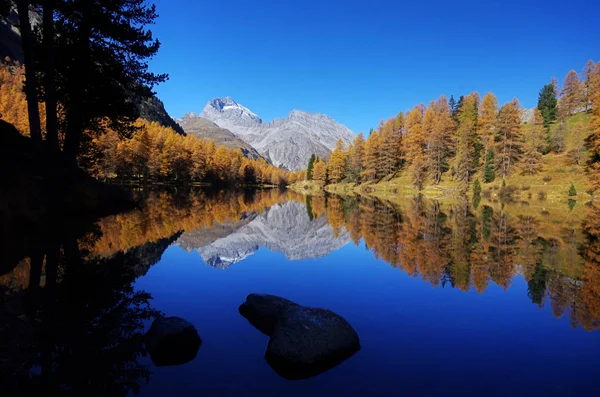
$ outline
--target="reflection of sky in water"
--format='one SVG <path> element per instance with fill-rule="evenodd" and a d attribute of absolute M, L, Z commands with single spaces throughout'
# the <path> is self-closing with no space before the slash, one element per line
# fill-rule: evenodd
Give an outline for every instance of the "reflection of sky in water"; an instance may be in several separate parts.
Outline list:
<path fill-rule="evenodd" d="M 265 395 L 320 395 L 338 393 L 380 395 L 422 395 L 432 393 L 459 395 L 566 395 L 587 394 L 594 389 L 600 354 L 600 333 L 571 328 L 567 318 L 556 319 L 547 304 L 542 310 L 527 297 L 527 283 L 517 275 L 506 292 L 492 282 L 483 294 L 451 288 L 434 287 L 418 278 L 410 277 L 373 256 L 362 243 L 357 247 L 350 243 L 324 258 L 288 261 L 283 254 L 261 248 L 255 254 L 224 270 L 206 266 L 196 252 L 187 253 L 177 246 L 171 246 L 145 276 L 137 280 L 135 287 L 152 293 L 154 307 L 170 315 L 185 317 L 197 327 L 203 343 L 195 360 L 180 367 L 151 368 L 154 373 L 149 384 L 142 386 L 142 395 L 166 395 L 175 390 L 184 395 L 210 394 Z M 301 381 L 286 381 L 273 372 L 262 356 L 268 339 L 238 314 L 237 308 L 251 292 L 268 293 L 283 296 L 300 304 L 331 309 L 346 318 L 355 328 L 361 338 L 362 350 L 337 367 L 316 377 Z"/>
<path fill-rule="evenodd" d="M 77 364 L 56 369 L 68 384 L 102 385 L 117 381 L 125 372 L 119 355 L 104 355 L 104 346 L 113 344 L 114 333 L 137 328 L 135 312 L 123 309 L 113 292 L 122 292 L 133 282 L 136 290 L 152 294 L 152 306 L 170 316 L 181 316 L 195 325 L 204 342 L 194 360 L 181 366 L 155 368 L 148 356 L 140 360 L 154 372 L 149 384 L 142 384 L 142 396 L 183 395 L 465 395 L 591 395 L 600 365 L 599 296 L 600 272 L 594 258 L 600 250 L 598 241 L 600 210 L 592 206 L 541 208 L 537 206 L 481 204 L 477 209 L 461 203 L 439 205 L 431 201 L 405 200 L 396 208 L 375 200 L 328 197 L 305 197 L 273 189 L 239 194 L 203 191 L 195 195 L 149 194 L 140 210 L 101 219 L 94 233 L 79 241 L 80 252 L 92 252 L 77 272 L 70 271 L 73 265 L 57 261 L 59 273 L 57 288 L 57 309 L 70 323 L 47 324 L 65 339 L 58 341 L 62 354 L 55 359 Z M 287 381 L 274 372 L 263 357 L 268 339 L 238 313 L 238 307 L 251 292 L 279 295 L 304 305 L 331 309 L 347 319 L 360 335 L 362 349 L 339 366 L 317 376 L 299 381 Z M 7 308 L 26 308 L 27 299 L 36 297 L 29 289 L 32 274 L 42 273 L 40 260 L 33 268 L 26 259 L 0 278 L 0 286 L 7 288 Z M 0 330 L 9 331 L 2 349 L 20 339 L 21 332 L 0 315 Z M 79 331 L 100 313 L 117 313 L 94 326 L 98 334 Z M 65 238 L 63 249 L 75 247 Z M 47 265 L 41 284 L 48 281 Z M 53 306 L 40 301 L 43 310 Z M 39 365 L 30 372 L 40 373 Z"/>

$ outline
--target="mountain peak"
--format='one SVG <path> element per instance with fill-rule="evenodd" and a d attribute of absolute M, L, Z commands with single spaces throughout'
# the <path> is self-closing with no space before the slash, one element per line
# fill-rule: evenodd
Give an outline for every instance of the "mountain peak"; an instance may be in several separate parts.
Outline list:
<path fill-rule="evenodd" d="M 182 117 L 183 118 L 190 118 L 197 117 L 196 113 L 194 112 L 189 112 L 185 113 Z"/>
<path fill-rule="evenodd" d="M 189 113 L 185 113 L 181 118 L 175 120 L 183 127 L 184 126 L 191 121 L 195 120 L 198 116 L 196 113 L 192 112 L 187 112 Z"/>
<path fill-rule="evenodd" d="M 208 102 L 208 104 L 216 109 L 222 110 L 225 106 L 239 106 L 239 104 L 229 96 L 225 96 L 227 97 L 215 98 L 213 99 Z"/>
<path fill-rule="evenodd" d="M 261 124 L 262 122 L 261 118 L 247 108 L 237 102 L 230 97 L 226 96 L 227 97 L 215 98 L 209 101 L 199 116 L 209 119 L 213 119 L 218 114 L 220 118 L 225 118 L 238 121 L 243 124 Z"/>
<path fill-rule="evenodd" d="M 346 126 L 340 124 L 330 117 L 321 113 L 312 113 L 295 109 L 291 111 L 287 117 L 274 119 L 266 124 L 254 113 L 228 96 L 214 99 L 207 103 L 200 116 L 213 122 L 218 126 L 228 130 L 250 145 L 274 164 L 292 170 L 299 170 L 305 167 L 313 153 L 325 159 L 336 146 L 336 142 L 341 139 L 347 144 L 351 143 L 355 136 Z"/>
<path fill-rule="evenodd" d="M 310 115 L 311 113 L 305 111 L 294 109 L 289 113 L 289 117 L 298 116 L 306 115 Z"/>
<path fill-rule="evenodd" d="M 288 118 L 296 118 L 309 117 L 319 119 L 329 120 L 333 121 L 333 119 L 329 116 L 325 114 L 321 113 L 314 113 L 296 109 L 294 109 L 289 113 Z"/>

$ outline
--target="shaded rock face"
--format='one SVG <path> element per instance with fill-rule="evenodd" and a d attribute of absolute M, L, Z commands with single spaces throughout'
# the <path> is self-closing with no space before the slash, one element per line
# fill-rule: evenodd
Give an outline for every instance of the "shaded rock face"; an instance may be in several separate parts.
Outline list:
<path fill-rule="evenodd" d="M 177 120 L 186 134 L 196 136 L 196 137 L 214 141 L 216 146 L 223 146 L 234 149 L 240 149 L 245 157 L 252 159 L 258 159 L 262 157 L 252 146 L 228 130 L 220 127 L 212 121 L 198 116 L 192 112 L 186 114 L 180 119 Z"/>
<path fill-rule="evenodd" d="M 154 96 L 146 99 L 134 99 L 140 117 L 149 121 L 157 122 L 164 127 L 169 127 L 181 135 L 185 135 L 184 129 L 168 114 L 161 100 Z"/>
<path fill-rule="evenodd" d="M 310 113 L 297 110 L 293 110 L 286 118 L 276 119 L 266 124 L 261 118 L 247 108 L 228 97 L 210 100 L 201 113 L 200 117 L 210 120 L 219 126 L 228 130 L 249 144 L 274 164 L 292 170 L 300 170 L 306 167 L 311 154 L 315 154 L 325 158 L 335 147 L 337 140 L 341 138 L 346 144 L 350 144 L 355 136 L 347 127 L 338 123 L 327 115 Z"/>
<path fill-rule="evenodd" d="M 271 295 L 250 294 L 239 308 L 239 312 L 254 326 L 262 332 L 271 337 L 265 353 L 265 358 L 271 367 L 282 377 L 293 380 L 302 379 L 320 374 L 334 367 L 350 357 L 360 349 L 359 337 L 351 325 L 343 318 L 330 310 L 317 308 L 305 307 L 283 298 Z"/>
<path fill-rule="evenodd" d="M 165 366 L 180 365 L 189 362 L 195 358 L 202 342 L 195 327 L 187 321 L 178 317 L 163 317 L 155 320 L 150 329 L 145 336 L 147 349 L 153 362 L 157 366 Z"/>

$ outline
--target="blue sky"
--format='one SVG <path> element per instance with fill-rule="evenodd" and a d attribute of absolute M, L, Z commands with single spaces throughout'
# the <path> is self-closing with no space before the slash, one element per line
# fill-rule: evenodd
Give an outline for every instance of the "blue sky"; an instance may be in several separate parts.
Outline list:
<path fill-rule="evenodd" d="M 230 96 L 268 121 L 276 117 L 284 117 L 293 109 L 325 113 L 357 132 L 376 126 L 380 119 L 390 117 L 419 103 L 426 103 L 440 95 L 494 92 L 502 103 L 517 97 L 525 107 L 535 106 L 539 89 L 554 75 L 561 81 L 570 69 L 581 70 L 588 59 L 600 60 L 599 1 L 510 1 L 413 1 L 409 2 L 376 0 L 366 1 L 311 0 L 297 1 L 207 1 L 155 0 L 160 17 L 152 30 L 162 43 L 161 51 L 150 63 L 152 71 L 169 73 L 171 79 L 156 89 L 171 116 L 178 117 L 189 111 L 201 111 L 207 101 L 215 97 Z"/>

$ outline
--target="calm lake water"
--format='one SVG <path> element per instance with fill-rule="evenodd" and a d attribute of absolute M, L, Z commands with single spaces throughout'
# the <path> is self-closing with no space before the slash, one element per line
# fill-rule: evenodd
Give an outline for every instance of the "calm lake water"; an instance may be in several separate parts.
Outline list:
<path fill-rule="evenodd" d="M 16 236 L 3 254 L 0 270 L 0 370 L 14 392 L 50 390 L 52 395 L 237 395 L 342 395 L 585 396 L 599 394 L 600 349 L 600 208 L 582 203 L 519 202 L 506 205 L 486 199 L 479 202 L 450 202 L 411 198 L 395 204 L 372 199 L 335 196 L 303 196 L 286 190 L 243 192 L 146 193 L 140 209 L 69 229 L 71 233 L 42 233 L 23 242 Z M 268 339 L 238 313 L 238 307 L 249 293 L 267 293 L 281 296 L 303 305 L 332 309 L 350 322 L 360 337 L 362 349 L 335 368 L 308 379 L 290 381 L 279 376 L 266 362 L 263 355 Z M 196 326 L 203 342 L 195 359 L 180 366 L 156 367 L 146 352 L 141 338 L 157 312 L 184 318 Z"/>

